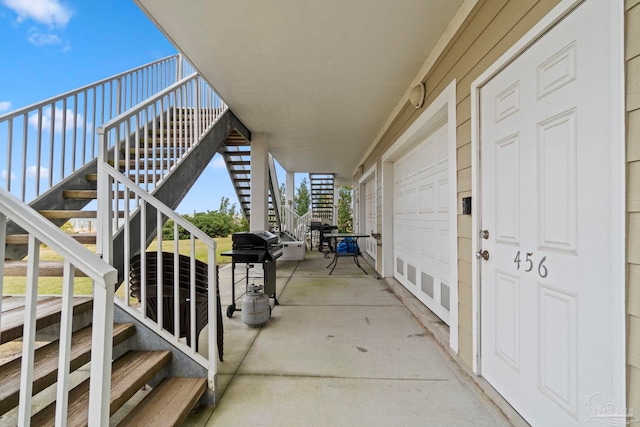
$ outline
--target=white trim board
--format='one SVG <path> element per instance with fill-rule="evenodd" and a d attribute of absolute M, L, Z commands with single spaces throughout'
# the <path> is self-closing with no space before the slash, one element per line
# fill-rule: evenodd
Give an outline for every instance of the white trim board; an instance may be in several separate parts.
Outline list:
<path fill-rule="evenodd" d="M 358 197 L 358 224 L 360 232 L 369 233 L 372 231 L 361 228 L 365 227 L 366 219 L 362 214 L 367 212 L 361 207 L 366 204 L 366 196 L 363 192 L 363 186 L 368 183 L 372 182 L 375 186 L 374 202 L 376 219 L 376 229 L 374 232 L 378 233 L 377 227 L 378 215 L 377 211 L 379 198 L 377 186 L 377 162 L 367 170 L 360 178 L 357 183 Z M 378 271 L 378 259 L 379 255 L 376 249 L 376 257 L 374 260 L 374 269 Z"/>
<path fill-rule="evenodd" d="M 456 83 L 454 79 L 382 156 L 382 264 L 381 273 L 382 277 L 393 277 L 393 189 L 394 185 L 393 170 L 393 162 L 415 146 L 440 125 L 446 122 L 449 140 L 448 145 L 450 194 L 449 219 L 450 226 L 449 247 L 451 264 L 450 269 L 450 283 L 456 285 L 451 287 L 450 324 L 450 347 L 454 352 L 458 352 L 458 264 L 457 197 L 456 114 Z"/>

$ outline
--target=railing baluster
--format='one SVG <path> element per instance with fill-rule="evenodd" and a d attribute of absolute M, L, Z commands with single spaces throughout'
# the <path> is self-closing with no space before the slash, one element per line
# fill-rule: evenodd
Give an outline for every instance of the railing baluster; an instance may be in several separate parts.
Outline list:
<path fill-rule="evenodd" d="M 174 222 L 174 246 L 173 267 L 174 271 L 173 284 L 173 294 L 174 302 L 173 306 L 174 328 L 174 335 L 178 340 L 180 337 L 181 326 L 180 321 L 180 304 L 177 302 L 181 301 L 180 296 L 180 272 L 179 235 L 179 225 Z"/>
<path fill-rule="evenodd" d="M 8 143 L 7 146 L 7 162 L 6 173 L 7 191 L 11 191 L 12 173 L 12 144 Z M 12 141 L 13 137 L 13 119 L 8 120 L 7 137 L 7 141 Z"/>
<path fill-rule="evenodd" d="M 163 327 L 164 323 L 163 321 L 164 281 L 164 264 L 162 254 L 163 245 L 162 228 L 163 223 L 162 220 L 162 214 L 160 210 L 156 209 L 156 216 L 157 222 L 156 226 L 157 242 L 157 292 L 157 324 Z"/>
<path fill-rule="evenodd" d="M 27 163 L 28 127 L 28 116 L 26 112 L 23 117 L 23 151 L 22 178 L 21 193 L 22 197 L 21 200 L 24 201 L 26 200 L 26 175 Z"/>
<path fill-rule="evenodd" d="M 54 157 L 55 135 L 55 113 L 56 115 L 55 107 L 54 103 L 50 105 L 51 112 L 50 131 L 49 163 L 49 187 L 53 186 L 54 162 Z"/>
<path fill-rule="evenodd" d="M 56 414 L 55 416 L 56 426 L 66 426 L 67 420 L 68 397 L 70 365 L 70 354 L 73 318 L 73 291 L 75 268 L 69 261 L 65 260 L 64 264 L 61 313 L 59 351 L 59 356 L 56 401 Z"/>
<path fill-rule="evenodd" d="M 77 131 L 78 109 L 78 98 L 77 94 L 74 94 L 73 101 L 73 127 L 72 150 L 72 166 L 71 170 L 74 171 L 76 170 L 76 164 L 77 142 Z"/>
<path fill-rule="evenodd" d="M 0 212 L 0 261 L 5 259 L 6 246 L 5 248 L 6 240 L 6 229 L 7 219 L 6 215 Z M 3 292 L 4 276 L 4 262 L 0 262 L 0 296 L 5 294 Z M 2 323 L 2 316 L 0 316 L 0 337 L 1 339 Z M 0 313 L 2 313 L 2 302 L 3 298 L 0 297 Z"/>
<path fill-rule="evenodd" d="M 190 277 L 189 281 L 190 285 L 190 302 L 189 306 L 190 326 L 190 339 L 191 347 L 194 351 L 197 347 L 196 322 L 196 304 L 197 300 L 196 291 L 196 274 L 195 241 L 193 234 L 190 234 Z"/>
<path fill-rule="evenodd" d="M 142 316 L 147 317 L 147 305 L 146 303 L 147 299 L 146 295 L 147 265 L 146 258 L 147 222 L 147 202 L 142 201 L 140 220 L 140 234 L 141 249 L 140 253 L 141 267 L 141 277 L 142 279 L 140 284 L 141 288 L 140 292 L 141 298 L 140 300 Z M 130 288 L 127 291 L 127 302 L 130 292 Z M 124 191 L 129 191 L 128 188 Z"/>
<path fill-rule="evenodd" d="M 28 263 L 26 281 L 25 310 L 25 322 L 23 328 L 23 349 L 22 353 L 19 401 L 18 418 L 18 425 L 23 426 L 30 426 L 34 359 L 36 323 L 37 295 L 38 283 L 38 273 L 40 253 L 40 242 L 30 233 L 28 240 Z"/>
<path fill-rule="evenodd" d="M 64 179 L 65 175 L 65 165 L 67 161 L 66 150 L 66 127 L 67 105 L 67 98 L 63 98 L 62 115 L 62 120 L 61 124 L 62 128 L 61 139 L 61 175 L 60 180 Z"/>
<path fill-rule="evenodd" d="M 82 164 L 84 165 L 87 161 L 86 155 L 87 153 L 87 115 L 88 109 L 87 92 L 85 91 L 81 93 L 83 93 L 83 117 L 82 136 L 83 134 L 82 143 Z"/>
<path fill-rule="evenodd" d="M 97 101 L 97 91 L 95 87 L 92 90 L 92 110 L 91 143 L 91 155 L 94 159 L 96 155 L 95 149 L 96 143 L 96 134 L 95 129 L 96 131 Z"/>
<path fill-rule="evenodd" d="M 208 334 L 209 347 L 208 358 L 209 363 L 208 382 L 209 388 L 215 392 L 217 389 L 216 379 L 218 358 L 217 355 L 217 324 L 218 320 L 216 299 L 218 294 L 218 278 L 216 272 L 216 258 L 215 260 L 216 245 L 215 241 L 208 248 L 208 288 L 207 296 L 208 304 L 208 323 L 209 327 Z"/>
<path fill-rule="evenodd" d="M 40 179 L 41 171 L 40 169 L 41 165 L 41 161 L 42 149 L 41 151 L 42 143 L 42 117 L 43 111 L 40 107 L 37 112 L 37 120 L 36 143 L 36 154 L 35 177 L 35 193 L 36 197 L 40 195 Z"/>

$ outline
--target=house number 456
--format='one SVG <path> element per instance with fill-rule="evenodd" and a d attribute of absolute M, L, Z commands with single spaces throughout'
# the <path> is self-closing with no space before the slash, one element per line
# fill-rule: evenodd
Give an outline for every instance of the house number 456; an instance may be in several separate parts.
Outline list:
<path fill-rule="evenodd" d="M 521 253 L 522 252 L 518 251 L 515 257 L 513 262 L 517 265 L 517 270 L 519 271 L 521 267 L 521 263 L 525 263 L 524 264 L 523 268 L 525 272 L 529 272 L 533 270 L 534 266 L 534 260 L 532 252 L 527 252 L 524 260 L 521 259 Z M 548 270 L 544 264 L 546 260 L 546 255 L 540 259 L 538 264 L 537 271 L 540 277 L 545 278 L 548 274 Z"/>

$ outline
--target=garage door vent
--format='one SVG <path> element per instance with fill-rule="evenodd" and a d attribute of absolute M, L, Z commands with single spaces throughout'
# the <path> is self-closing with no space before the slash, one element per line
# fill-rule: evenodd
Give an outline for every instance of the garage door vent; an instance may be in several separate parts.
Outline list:
<path fill-rule="evenodd" d="M 423 272 L 421 274 L 421 287 L 422 291 L 426 293 L 429 297 L 433 298 L 434 294 L 433 279 L 433 277 Z"/>
<path fill-rule="evenodd" d="M 402 259 L 398 258 L 397 259 L 397 265 L 396 270 L 397 268 L 397 273 L 401 275 L 404 275 L 404 263 Z"/>
<path fill-rule="evenodd" d="M 442 307 L 446 309 L 448 311 L 450 311 L 450 290 L 449 286 L 444 283 L 441 283 L 441 303 Z"/>
<path fill-rule="evenodd" d="M 408 263 L 407 266 L 407 277 L 410 282 L 415 285 L 416 285 L 416 268 L 412 265 Z"/>

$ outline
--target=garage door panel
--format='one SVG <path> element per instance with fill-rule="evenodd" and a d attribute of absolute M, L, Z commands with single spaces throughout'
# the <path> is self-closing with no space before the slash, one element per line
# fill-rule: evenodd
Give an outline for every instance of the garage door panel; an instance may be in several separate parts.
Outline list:
<path fill-rule="evenodd" d="M 419 187 L 418 193 L 419 197 L 419 213 L 424 214 L 431 213 L 435 211 L 435 202 L 434 204 L 435 191 L 433 182 L 425 179 L 423 185 Z"/>
<path fill-rule="evenodd" d="M 448 213 L 449 209 L 449 181 L 447 176 L 446 178 L 446 172 L 442 172 L 439 179 L 437 183 L 438 187 L 438 198 L 439 202 L 438 207 L 438 212 L 443 213 Z"/>
<path fill-rule="evenodd" d="M 450 187 L 448 172 L 448 142 L 446 126 L 442 126 L 397 161 L 394 166 L 394 176 L 403 176 L 395 181 L 394 190 L 394 201 L 398 202 L 394 209 L 394 229 L 399 231 L 394 236 L 395 278 L 401 283 L 437 315 L 448 324 L 451 299 L 451 289 L 448 284 L 450 263 L 449 240 L 451 238 L 449 221 Z"/>

